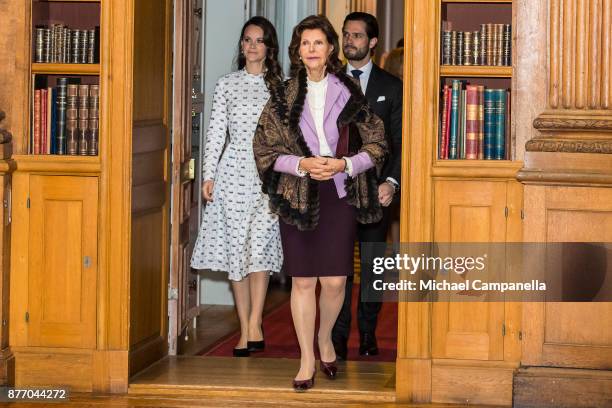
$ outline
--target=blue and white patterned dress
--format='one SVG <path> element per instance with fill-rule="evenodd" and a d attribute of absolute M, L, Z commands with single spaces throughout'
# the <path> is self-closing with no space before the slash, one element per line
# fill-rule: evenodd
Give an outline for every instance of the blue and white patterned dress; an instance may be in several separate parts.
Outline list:
<path fill-rule="evenodd" d="M 251 272 L 265 271 L 280 272 L 283 260 L 278 219 L 269 209 L 268 197 L 261 192 L 261 182 L 255 165 L 252 141 L 260 115 L 269 98 L 269 93 L 262 75 L 251 75 L 245 69 L 222 76 L 217 82 L 214 94 L 211 118 L 207 133 L 204 162 L 204 180 L 214 180 L 213 199 L 206 206 L 191 261 L 192 268 L 228 272 L 229 280 L 240 281 Z M 230 138 L 224 150 L 227 134 Z"/>

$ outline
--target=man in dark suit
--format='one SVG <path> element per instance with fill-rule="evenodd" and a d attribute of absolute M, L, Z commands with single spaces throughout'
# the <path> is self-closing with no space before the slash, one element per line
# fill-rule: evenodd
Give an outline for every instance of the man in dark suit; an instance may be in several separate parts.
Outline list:
<path fill-rule="evenodd" d="M 342 32 L 343 39 L 342 44 L 344 54 L 348 61 L 346 71 L 348 75 L 359 79 L 361 87 L 371 108 L 383 120 L 390 153 L 379 180 L 379 199 L 383 209 L 383 218 L 377 224 L 358 225 L 358 236 L 361 246 L 361 272 L 359 300 L 357 317 L 360 336 L 360 355 L 378 355 L 378 348 L 375 333 L 378 315 L 381 307 L 380 299 L 371 289 L 374 278 L 372 261 L 374 256 L 384 256 L 384 245 L 391 219 L 391 212 L 389 206 L 399 192 L 401 172 L 402 106 L 403 90 L 402 81 L 372 63 L 371 56 L 378 42 L 379 30 L 376 18 L 368 13 L 355 12 L 348 15 L 345 19 Z M 346 286 L 345 299 L 339 316 L 332 333 L 332 337 L 337 357 L 344 360 L 347 356 L 347 344 L 350 331 L 351 317 L 351 297 L 353 282 L 349 277 Z M 364 243 L 382 243 L 377 245 L 370 245 L 370 250 L 364 251 Z M 362 294 L 367 301 L 363 302 Z"/>

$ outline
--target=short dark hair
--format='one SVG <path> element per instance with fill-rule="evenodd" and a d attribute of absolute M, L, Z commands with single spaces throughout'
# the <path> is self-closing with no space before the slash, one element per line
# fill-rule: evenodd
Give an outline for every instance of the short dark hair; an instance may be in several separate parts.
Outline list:
<path fill-rule="evenodd" d="M 376 17 L 368 13 L 362 12 L 352 12 L 346 16 L 343 25 L 343 30 L 348 20 L 349 21 L 361 21 L 365 23 L 366 33 L 369 39 L 375 38 L 379 38 L 379 26 Z"/>
<path fill-rule="evenodd" d="M 327 67 L 326 69 L 328 73 L 338 73 L 342 68 L 342 64 L 339 58 L 339 42 L 338 35 L 327 17 L 320 15 L 311 15 L 302 20 L 294 29 L 289 47 L 289 55 L 291 64 L 290 69 L 290 75 L 296 78 L 299 71 L 304 68 L 304 63 L 300 60 L 299 51 L 301 40 L 301 35 L 306 30 L 320 29 L 325 35 L 328 43 L 332 44 L 333 49 L 327 60 Z"/>

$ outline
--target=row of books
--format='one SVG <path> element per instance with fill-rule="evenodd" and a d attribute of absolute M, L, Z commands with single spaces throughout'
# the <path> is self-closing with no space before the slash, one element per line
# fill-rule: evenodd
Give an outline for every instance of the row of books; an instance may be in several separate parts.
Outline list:
<path fill-rule="evenodd" d="M 506 89 L 487 89 L 482 85 L 472 85 L 460 80 L 453 80 L 451 86 L 444 85 L 442 93 L 442 104 L 438 145 L 438 159 L 459 159 L 502 160 L 509 158 L 510 146 L 510 92 Z"/>
<path fill-rule="evenodd" d="M 98 26 L 93 29 L 85 30 L 71 29 L 61 24 L 52 24 L 51 27 L 39 26 L 35 28 L 35 63 L 99 63 L 99 44 L 100 34 Z"/>
<path fill-rule="evenodd" d="M 97 155 L 99 138 L 99 85 L 83 85 L 76 83 L 80 79 L 66 78 L 58 78 L 56 87 L 50 87 L 34 90 L 32 105 L 33 109 L 30 148 L 30 154 L 84 155 Z"/>
<path fill-rule="evenodd" d="M 459 31 L 443 30 L 442 35 L 442 65 L 477 65 L 500 66 L 511 66 L 511 48 L 512 30 L 510 24 L 492 24 L 480 24 L 480 31 Z"/>

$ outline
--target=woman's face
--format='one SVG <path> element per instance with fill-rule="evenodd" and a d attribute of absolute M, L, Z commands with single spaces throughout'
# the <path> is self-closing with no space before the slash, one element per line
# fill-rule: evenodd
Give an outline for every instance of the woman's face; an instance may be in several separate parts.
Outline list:
<path fill-rule="evenodd" d="M 333 45 L 328 42 L 326 36 L 322 30 L 318 29 L 307 29 L 302 32 L 299 50 L 299 54 L 306 67 L 310 70 L 318 70 L 326 66 L 328 56 L 333 52 Z"/>
<path fill-rule="evenodd" d="M 267 48 L 264 42 L 264 34 L 263 29 L 255 25 L 250 25 L 245 29 L 242 41 L 242 50 L 247 62 L 253 63 L 257 63 L 261 62 L 266 58 Z"/>

